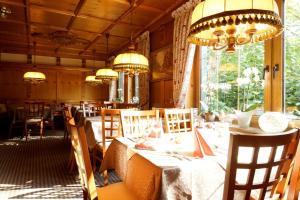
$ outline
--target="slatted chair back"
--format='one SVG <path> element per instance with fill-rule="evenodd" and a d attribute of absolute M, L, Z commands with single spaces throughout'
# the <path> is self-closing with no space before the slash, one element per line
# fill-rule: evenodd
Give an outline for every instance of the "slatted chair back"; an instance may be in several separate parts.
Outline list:
<path fill-rule="evenodd" d="M 82 104 L 83 116 L 86 117 L 91 117 L 96 116 L 100 113 L 101 107 L 101 105 L 97 103 L 84 103 Z"/>
<path fill-rule="evenodd" d="M 102 130 L 102 145 L 103 155 L 104 157 L 107 147 L 107 142 L 108 142 L 117 137 L 118 137 L 122 136 L 121 125 L 121 118 L 120 113 L 121 113 L 119 109 L 103 109 L 101 110 Z"/>
<path fill-rule="evenodd" d="M 121 110 L 121 120 L 122 126 L 123 136 L 128 137 L 141 137 L 145 134 L 154 126 L 158 123 L 159 123 L 159 111 L 157 110 L 145 110 L 141 111 L 133 110 L 128 110 L 124 109 L 126 110 Z"/>
<path fill-rule="evenodd" d="M 164 116 L 166 129 L 167 133 L 175 133 L 186 132 L 190 132 L 194 130 L 193 123 L 193 110 L 191 109 L 180 109 L 174 108 L 176 109 L 171 108 L 173 109 L 164 109 Z"/>
<path fill-rule="evenodd" d="M 28 118 L 42 118 L 44 117 L 44 113 L 45 103 L 43 102 L 25 102 L 24 109 L 25 117 Z"/>
<path fill-rule="evenodd" d="M 252 199 L 259 200 L 263 200 L 272 197 L 277 197 L 282 200 L 287 190 L 287 186 L 290 179 L 291 169 L 291 164 L 295 156 L 296 149 L 299 142 L 299 133 L 297 129 L 293 129 L 279 134 L 251 134 L 235 132 L 231 132 L 230 139 L 224 189 L 223 196 L 223 200 L 231 200 L 235 199 L 246 200 Z M 242 194 L 242 196 L 237 196 Z"/>
<path fill-rule="evenodd" d="M 288 191 L 287 199 L 290 200 L 298 200 L 300 196 L 300 145 L 298 145 L 295 157 L 294 156 L 294 160 L 292 164 L 293 166 L 293 170 L 292 170 L 290 183 Z M 300 130 L 299 131 L 300 133 Z"/>
<path fill-rule="evenodd" d="M 71 139 L 72 145 L 74 150 L 74 154 L 78 169 L 82 187 L 84 195 L 84 200 L 88 196 L 90 200 L 91 199 L 98 199 L 97 193 L 94 176 L 92 169 L 86 138 L 85 132 L 83 127 L 79 127 L 74 125 L 70 123 Z"/>

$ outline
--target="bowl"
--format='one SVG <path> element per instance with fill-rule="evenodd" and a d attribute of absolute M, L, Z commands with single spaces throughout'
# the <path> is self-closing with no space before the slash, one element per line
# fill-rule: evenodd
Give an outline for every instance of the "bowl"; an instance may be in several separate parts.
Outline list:
<path fill-rule="evenodd" d="M 269 133 L 277 133 L 285 131 L 287 129 L 289 121 L 288 120 L 285 115 L 279 112 L 266 112 L 260 116 L 258 122 L 259 126 L 264 132 Z"/>

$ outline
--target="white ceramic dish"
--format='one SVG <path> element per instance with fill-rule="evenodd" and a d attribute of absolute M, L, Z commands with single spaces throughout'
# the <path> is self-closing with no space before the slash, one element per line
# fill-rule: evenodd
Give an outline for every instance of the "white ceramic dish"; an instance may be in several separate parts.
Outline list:
<path fill-rule="evenodd" d="M 278 133 L 286 130 L 288 126 L 288 120 L 285 115 L 279 112 L 266 112 L 260 116 L 258 122 L 259 126 L 264 132 L 269 133 Z"/>

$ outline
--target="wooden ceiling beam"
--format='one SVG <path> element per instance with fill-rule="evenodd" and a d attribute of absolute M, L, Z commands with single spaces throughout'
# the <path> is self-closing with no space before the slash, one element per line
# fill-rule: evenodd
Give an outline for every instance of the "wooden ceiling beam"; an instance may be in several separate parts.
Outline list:
<path fill-rule="evenodd" d="M 30 22 L 30 26 L 33 27 L 42 27 L 55 30 L 67 31 L 68 30 L 64 27 L 57 26 L 49 24 L 42 23 L 38 22 Z M 5 22 L 17 24 L 26 25 L 26 23 L 24 21 L 11 19 L 4 18 L 0 18 L 0 22 Z M 79 29 L 72 28 L 70 31 L 77 31 L 85 33 L 95 34 L 97 36 L 102 36 L 101 33 L 92 31 L 90 31 Z M 131 38 L 129 37 L 119 35 L 115 35 L 111 34 L 110 36 L 115 37 L 127 39 Z"/>
<path fill-rule="evenodd" d="M 36 55 L 41 56 L 59 57 L 64 58 L 83 59 L 94 60 L 94 58 L 99 61 L 104 61 L 106 58 L 106 54 L 98 53 L 95 55 L 96 57 L 91 53 L 90 54 L 86 54 L 79 56 L 78 57 L 78 53 L 74 53 L 62 52 L 58 54 L 57 55 L 54 51 L 38 50 L 36 51 Z M 26 48 L 13 46 L 8 47 L 8 46 L 3 47 L 5 48 L 1 48 L 2 53 L 7 53 L 24 54 L 28 54 L 28 50 L 26 46 Z M 0 44 L 1 46 L 1 42 Z"/>
<path fill-rule="evenodd" d="M 60 10 L 52 8 L 46 7 L 36 4 L 31 3 L 30 6 L 31 9 L 42 10 L 40 11 L 50 12 L 55 14 L 59 14 L 73 17 L 76 15 L 74 13 L 70 11 Z M 101 20 L 106 21 L 112 23 L 114 22 L 114 20 L 101 17 L 99 17 L 87 14 L 79 14 L 78 12 L 77 18 L 86 19 Z M 132 24 L 125 22 L 119 22 L 122 24 L 126 25 L 130 25 Z M 131 25 L 133 26 L 138 27 L 142 27 L 141 25 L 133 24 Z"/>
<path fill-rule="evenodd" d="M 87 50 L 95 43 L 100 39 L 103 34 L 104 36 L 106 32 L 107 33 L 111 31 L 113 27 L 117 24 L 124 18 L 129 15 L 132 11 L 138 7 L 139 7 L 139 5 L 143 3 L 144 0 L 137 0 L 132 4 L 131 4 L 129 8 L 118 17 L 114 22 L 115 23 L 111 23 L 105 30 L 101 32 L 101 36 L 97 36 L 93 41 L 89 42 L 89 44 L 78 54 L 80 55 L 84 53 Z"/>
<path fill-rule="evenodd" d="M 27 24 L 23 21 L 13 19 L 3 18 L 0 17 L 0 22 L 5 22 L 17 24 L 25 25 Z"/>
<path fill-rule="evenodd" d="M 0 0 L 0 3 L 7 4 L 8 5 L 21 7 L 25 7 L 25 4 L 17 2 L 16 2 L 9 0 Z"/>
<path fill-rule="evenodd" d="M 153 7 L 145 5 L 139 5 L 139 9 L 140 8 L 144 10 L 155 12 L 163 12 L 163 10 Z M 121 4 L 129 5 L 133 3 L 134 3 L 134 1 L 130 1 L 118 0 L 112 0 L 114 1 Z"/>
<path fill-rule="evenodd" d="M 170 7 L 154 19 L 147 25 L 146 24 L 145 28 L 135 34 L 133 38 L 135 39 L 141 34 L 149 29 L 152 25 L 156 23 L 161 19 L 172 12 L 174 10 L 185 2 L 187 1 L 185 0 L 176 0 Z M 130 41 L 129 42 L 127 41 L 119 48 L 110 55 L 115 55 L 125 48 L 129 45 Z"/>
<path fill-rule="evenodd" d="M 37 63 L 36 68 L 43 69 L 48 69 L 57 71 L 67 71 L 65 70 L 72 71 L 90 72 L 91 72 L 95 70 L 94 68 L 86 67 L 79 67 L 65 66 L 61 65 L 61 66 L 45 64 L 38 64 Z M 0 62 L 0 69 L 2 70 L 9 69 L 13 68 L 24 69 L 32 68 L 32 64 L 23 63 L 7 62 Z"/>
<path fill-rule="evenodd" d="M 74 22 L 79 13 L 84 5 L 85 5 L 86 1 L 87 0 L 79 0 L 79 1 L 74 11 L 74 17 L 73 15 L 68 23 L 67 28 L 69 30 L 71 29 Z"/>
<path fill-rule="evenodd" d="M 67 32 L 69 32 L 73 25 L 75 20 L 77 17 L 77 16 L 82 8 L 86 2 L 86 0 L 79 0 L 78 4 L 77 4 L 75 9 L 74 12 L 74 16 L 72 16 L 68 23 L 66 28 L 67 30 Z M 55 50 L 55 52 L 58 52 L 61 47 L 61 45 L 59 45 Z"/>

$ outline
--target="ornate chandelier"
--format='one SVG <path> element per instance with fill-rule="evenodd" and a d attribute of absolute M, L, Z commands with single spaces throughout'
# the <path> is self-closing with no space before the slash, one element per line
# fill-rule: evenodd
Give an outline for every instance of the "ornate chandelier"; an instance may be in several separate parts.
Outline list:
<path fill-rule="evenodd" d="M 96 79 L 96 77 L 91 75 L 90 76 L 86 76 L 85 81 L 87 84 L 94 86 L 102 84 L 102 80 L 100 80 Z"/>
<path fill-rule="evenodd" d="M 233 0 L 205 0 L 198 4 L 194 10 L 192 16 L 190 30 L 188 38 L 189 42 L 204 46 L 211 46 L 215 50 L 220 50 L 226 48 L 226 52 L 234 52 L 237 45 L 242 45 L 253 41 L 253 43 L 266 40 L 275 37 L 282 33 L 283 28 L 278 8 L 275 0 L 266 0 L 262 1 L 250 0 L 237 1 Z"/>
<path fill-rule="evenodd" d="M 10 9 L 8 7 L 4 6 L 3 6 L 1 7 L 0 8 L 0 16 L 1 18 L 5 18 L 12 13 Z"/>
<path fill-rule="evenodd" d="M 26 82 L 33 83 L 31 84 L 36 84 L 44 82 L 46 79 L 46 77 L 44 73 L 35 71 L 28 71 L 30 72 L 26 72 L 23 76 L 23 80 Z M 35 60 L 36 60 L 35 56 L 36 58 L 36 42 L 34 42 L 34 62 L 33 68 L 36 68 L 36 62 Z"/>
<path fill-rule="evenodd" d="M 110 68 L 109 68 L 108 64 L 109 66 L 108 57 L 108 43 L 109 35 L 107 32 L 106 36 L 107 48 L 107 55 L 106 68 L 101 69 L 97 70 L 96 75 L 96 79 L 102 80 L 104 84 L 105 83 L 109 83 L 112 80 L 114 80 L 118 78 L 118 72 L 115 71 Z"/>

